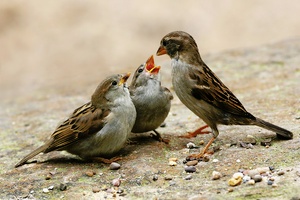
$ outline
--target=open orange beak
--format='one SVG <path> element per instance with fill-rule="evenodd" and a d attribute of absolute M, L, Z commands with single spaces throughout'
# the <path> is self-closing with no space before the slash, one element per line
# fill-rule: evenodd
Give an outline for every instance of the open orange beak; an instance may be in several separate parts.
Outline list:
<path fill-rule="evenodd" d="M 147 71 L 151 73 L 152 74 L 157 74 L 159 71 L 160 70 L 160 66 L 155 66 L 154 59 L 153 55 L 151 56 L 150 57 L 146 62 L 146 67 L 145 67 Z"/>
<path fill-rule="evenodd" d="M 158 50 L 157 51 L 156 55 L 158 56 L 162 55 L 167 54 L 167 52 L 165 48 L 166 47 L 160 46 Z"/>
<path fill-rule="evenodd" d="M 118 85 L 120 86 L 121 85 L 125 83 L 128 79 L 129 78 L 131 73 L 130 72 L 128 73 L 122 74 L 122 78 L 120 80 Z"/>

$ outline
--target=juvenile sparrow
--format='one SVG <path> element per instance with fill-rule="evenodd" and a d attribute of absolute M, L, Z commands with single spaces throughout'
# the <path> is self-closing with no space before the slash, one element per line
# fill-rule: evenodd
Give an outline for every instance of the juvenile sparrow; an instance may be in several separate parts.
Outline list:
<path fill-rule="evenodd" d="M 136 116 L 136 111 L 131 99 L 128 88 L 124 85 L 130 75 L 130 73 L 125 74 L 120 74 L 111 76 L 107 78 L 99 84 L 91 98 L 91 101 L 74 110 L 70 117 L 59 125 L 46 143 L 26 156 L 18 163 L 14 166 L 17 167 L 23 165 L 31 158 L 42 152 L 47 153 L 55 150 L 60 151 L 64 150 L 70 153 L 77 155 L 83 159 L 87 159 L 99 157 L 109 157 L 120 150 L 125 144 L 134 124 Z"/>
<path fill-rule="evenodd" d="M 277 136 L 282 139 L 293 139 L 293 133 L 287 130 L 260 119 L 247 112 L 241 103 L 237 98 L 208 67 L 203 61 L 200 56 L 196 42 L 188 33 L 181 31 L 176 31 L 168 34 L 162 38 L 157 54 L 158 55 L 168 54 L 171 58 L 172 74 L 172 83 L 175 91 L 182 103 L 203 120 L 212 130 L 213 137 L 200 153 L 192 155 L 189 157 L 198 159 L 202 157 L 219 133 L 217 126 L 218 124 L 229 125 L 255 125 L 277 133 Z"/>
<path fill-rule="evenodd" d="M 130 95 L 134 104 L 136 108 L 137 114 L 136 120 L 132 130 L 133 133 L 141 133 L 153 130 L 156 134 L 157 140 L 163 141 L 167 143 L 167 140 L 162 139 L 159 133 L 155 129 L 159 127 L 164 121 L 170 111 L 171 103 L 173 96 L 169 90 L 165 87 L 161 86 L 161 83 L 159 74 L 160 66 L 155 66 L 154 59 L 152 55 L 145 63 L 139 66 L 135 72 L 133 79 L 129 87 Z"/>

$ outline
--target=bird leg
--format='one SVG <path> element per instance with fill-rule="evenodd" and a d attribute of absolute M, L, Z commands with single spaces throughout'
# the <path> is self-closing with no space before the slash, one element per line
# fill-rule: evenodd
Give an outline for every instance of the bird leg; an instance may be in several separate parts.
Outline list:
<path fill-rule="evenodd" d="M 212 132 L 208 131 L 201 131 L 204 129 L 208 127 L 208 125 L 204 125 L 206 126 L 203 126 L 199 128 L 193 132 L 189 132 L 185 135 L 177 136 L 180 138 L 191 138 L 195 137 L 199 134 L 208 134 Z"/>
<path fill-rule="evenodd" d="M 156 140 L 160 142 L 164 142 L 165 144 L 169 144 L 170 140 L 162 138 L 160 134 L 160 133 L 155 130 L 152 130 L 156 133 L 155 134 L 151 134 L 152 137 Z"/>
<path fill-rule="evenodd" d="M 212 137 L 205 147 L 204 148 L 199 154 L 193 154 L 189 155 L 186 159 L 187 161 L 192 160 L 201 160 L 201 157 L 202 159 L 204 155 L 208 150 L 211 145 L 215 139 L 215 137 Z"/>
<path fill-rule="evenodd" d="M 101 162 L 107 164 L 111 164 L 113 162 L 120 160 L 122 160 L 122 157 L 114 157 L 110 159 L 108 159 L 100 157 L 94 157 L 91 159 L 95 162 Z"/>

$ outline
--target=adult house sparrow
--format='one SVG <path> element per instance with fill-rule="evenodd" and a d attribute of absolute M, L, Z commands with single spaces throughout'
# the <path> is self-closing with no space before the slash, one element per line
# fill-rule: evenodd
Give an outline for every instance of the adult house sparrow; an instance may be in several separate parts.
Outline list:
<path fill-rule="evenodd" d="M 212 138 L 200 153 L 191 155 L 190 158 L 198 159 L 202 157 L 219 133 L 217 126 L 218 124 L 229 125 L 255 125 L 277 133 L 277 136 L 282 139 L 293 139 L 293 133 L 287 130 L 260 119 L 247 112 L 241 103 L 237 98 L 208 67 L 203 61 L 200 56 L 196 42 L 188 33 L 181 31 L 176 31 L 168 34 L 162 38 L 157 54 L 158 55 L 168 54 L 171 58 L 172 74 L 172 83 L 175 91 L 182 103 L 198 116 L 211 128 L 213 136 Z"/>
<path fill-rule="evenodd" d="M 46 153 L 56 150 L 60 151 L 63 150 L 76 155 L 84 159 L 98 159 L 105 162 L 110 160 L 99 158 L 102 157 L 109 157 L 120 150 L 125 144 L 134 124 L 136 116 L 136 111 L 131 99 L 128 88 L 125 85 L 130 73 L 125 74 L 119 74 L 108 77 L 99 84 L 91 98 L 91 101 L 74 110 L 70 117 L 59 125 L 46 143 L 26 156 L 14 166 L 17 167 L 26 163 L 27 161 L 41 152 Z"/>
<path fill-rule="evenodd" d="M 162 139 L 160 135 L 155 129 L 159 127 L 164 121 L 170 111 L 171 103 L 173 96 L 170 91 L 170 90 L 165 87 L 161 86 L 161 83 L 159 75 L 160 66 L 155 66 L 154 59 L 152 55 L 145 63 L 139 66 L 135 72 L 133 79 L 129 87 L 130 95 L 134 104 L 136 108 L 137 114 L 136 120 L 132 130 L 133 133 L 141 133 L 153 130 L 156 134 L 157 139 L 166 143 L 169 141 Z"/>

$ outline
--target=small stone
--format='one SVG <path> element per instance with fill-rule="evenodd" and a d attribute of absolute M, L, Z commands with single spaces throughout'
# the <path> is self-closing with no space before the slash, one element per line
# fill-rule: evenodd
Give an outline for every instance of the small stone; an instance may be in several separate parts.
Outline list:
<path fill-rule="evenodd" d="M 228 192 L 233 192 L 235 190 L 232 188 L 228 188 Z"/>
<path fill-rule="evenodd" d="M 248 181 L 247 184 L 250 185 L 255 185 L 255 181 L 252 179 Z"/>
<path fill-rule="evenodd" d="M 237 159 L 236 162 L 239 163 L 242 161 L 239 159 Z"/>
<path fill-rule="evenodd" d="M 272 171 L 276 169 L 272 166 L 269 166 L 269 170 Z"/>
<path fill-rule="evenodd" d="M 275 183 L 273 183 L 272 186 L 274 188 L 279 186 Z"/>
<path fill-rule="evenodd" d="M 260 174 L 258 170 L 254 169 L 255 170 L 250 170 L 249 169 L 248 174 L 252 179 L 255 175 L 259 175 Z"/>
<path fill-rule="evenodd" d="M 119 187 L 121 184 L 121 180 L 118 178 L 112 180 L 112 185 L 116 187 Z"/>
<path fill-rule="evenodd" d="M 239 172 L 235 173 L 234 173 L 232 177 L 232 178 L 237 179 L 242 179 L 244 177 L 243 173 Z"/>
<path fill-rule="evenodd" d="M 196 146 L 194 143 L 190 142 L 188 143 L 186 144 L 188 145 L 186 145 L 188 149 L 192 149 L 197 147 Z"/>
<path fill-rule="evenodd" d="M 268 168 L 270 167 L 259 167 L 261 168 L 256 168 L 257 171 L 261 174 L 266 174 L 264 173 L 269 172 L 270 169 Z"/>
<path fill-rule="evenodd" d="M 242 178 L 237 179 L 231 178 L 230 180 L 229 178 L 228 184 L 231 186 L 236 186 L 240 184 L 241 184 L 242 180 Z"/>
<path fill-rule="evenodd" d="M 116 162 L 112 162 L 109 167 L 110 170 L 116 170 L 120 169 L 121 165 L 120 164 Z"/>
<path fill-rule="evenodd" d="M 164 179 L 165 180 L 169 181 L 173 179 L 171 176 L 165 176 Z"/>
<path fill-rule="evenodd" d="M 91 171 L 91 170 L 87 171 L 85 173 L 86 176 L 91 177 L 95 175 L 95 172 Z"/>
<path fill-rule="evenodd" d="M 262 180 L 262 176 L 259 174 L 258 174 L 254 176 L 253 179 L 255 182 L 261 182 Z"/>
<path fill-rule="evenodd" d="M 158 175 L 156 174 L 154 174 L 152 178 L 153 181 L 157 181 L 158 179 Z"/>
<path fill-rule="evenodd" d="M 296 173 L 296 175 L 300 177 L 300 170 L 297 170 Z"/>
<path fill-rule="evenodd" d="M 43 193 L 49 193 L 49 189 L 47 188 L 43 188 Z"/>
<path fill-rule="evenodd" d="M 275 181 L 275 178 L 274 177 L 270 177 L 269 180 L 274 181 Z"/>
<path fill-rule="evenodd" d="M 100 192 L 100 188 L 98 187 L 93 187 L 92 190 L 93 193 L 97 193 Z"/>
<path fill-rule="evenodd" d="M 54 188 L 54 186 L 52 185 L 48 187 L 49 190 L 53 190 Z"/>
<path fill-rule="evenodd" d="M 176 182 L 172 181 L 171 182 L 170 180 L 169 185 L 172 186 L 176 185 Z"/>
<path fill-rule="evenodd" d="M 177 164 L 177 162 L 173 161 L 169 161 L 168 165 L 171 166 L 176 166 Z"/>
<path fill-rule="evenodd" d="M 188 175 L 183 179 L 187 180 L 191 180 L 192 179 L 192 175 L 188 174 L 190 175 Z"/>
<path fill-rule="evenodd" d="M 212 162 L 215 163 L 220 161 L 217 159 L 213 159 Z"/>
<path fill-rule="evenodd" d="M 67 189 L 67 185 L 63 183 L 60 183 L 59 189 L 61 190 L 59 191 L 65 191 Z"/>
<path fill-rule="evenodd" d="M 203 160 L 204 162 L 208 162 L 210 159 L 208 155 L 204 155 Z"/>
<path fill-rule="evenodd" d="M 52 177 L 50 173 L 46 175 L 45 180 L 50 180 Z"/>
<path fill-rule="evenodd" d="M 184 168 L 187 173 L 192 173 L 196 172 L 196 167 L 194 166 L 185 166 Z"/>
<path fill-rule="evenodd" d="M 269 180 L 267 182 L 268 185 L 273 185 L 273 181 Z"/>
<path fill-rule="evenodd" d="M 185 164 L 188 166 L 194 166 L 198 164 L 198 160 L 192 160 L 194 161 L 189 161 Z"/>
<path fill-rule="evenodd" d="M 204 140 L 200 140 L 199 143 L 199 145 L 203 145 L 204 144 Z"/>
<path fill-rule="evenodd" d="M 212 174 L 212 180 L 217 180 L 221 178 L 222 176 L 222 174 L 221 173 L 217 171 L 213 171 Z"/>
<path fill-rule="evenodd" d="M 177 162 L 178 160 L 178 158 L 173 157 L 168 159 L 170 160 L 168 161 L 172 161 Z"/>
<path fill-rule="evenodd" d="M 285 172 L 281 170 L 281 171 L 278 172 L 277 175 L 280 176 L 285 174 Z"/>
<path fill-rule="evenodd" d="M 245 183 L 249 181 L 250 179 L 251 181 L 251 177 L 247 175 L 243 176 L 242 180 L 243 178 L 243 183 Z"/>

